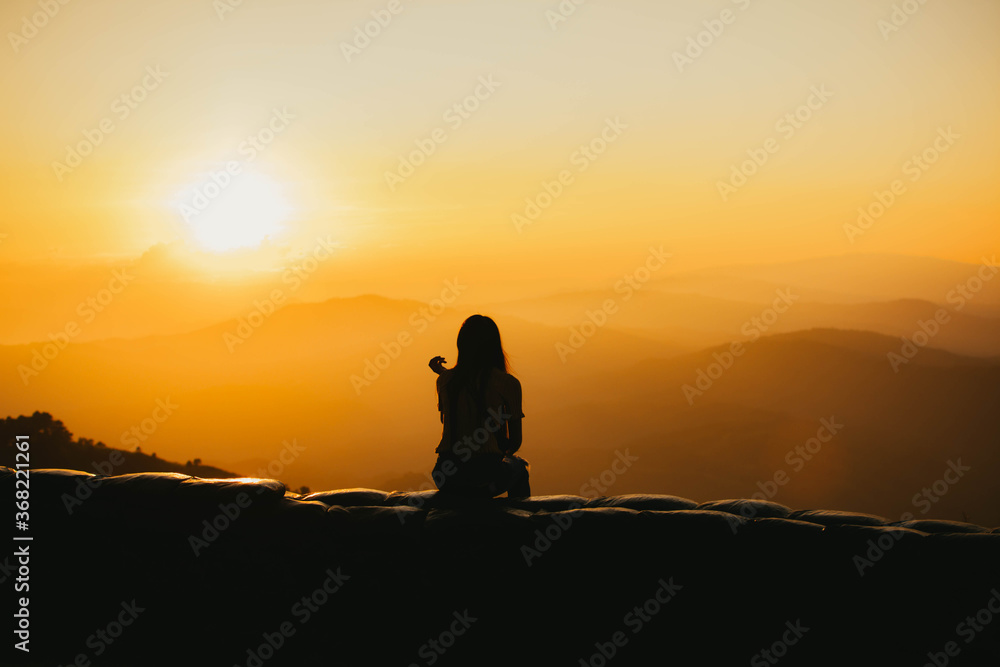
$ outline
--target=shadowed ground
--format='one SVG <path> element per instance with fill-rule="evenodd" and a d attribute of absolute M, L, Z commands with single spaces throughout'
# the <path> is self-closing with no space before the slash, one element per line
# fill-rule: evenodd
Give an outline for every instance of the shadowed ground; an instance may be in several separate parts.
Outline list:
<path fill-rule="evenodd" d="M 703 503 L 665 495 L 535 497 L 522 501 L 496 500 L 458 506 L 430 492 L 402 493 L 355 489 L 297 495 L 275 480 L 203 479 L 169 472 L 100 477 L 70 470 L 32 470 L 29 542 L 12 542 L 3 564 L 7 587 L 19 576 L 13 549 L 30 544 L 30 655 L 5 647 L 7 663 L 38 665 L 305 665 L 651 664 L 852 665 L 997 664 L 1000 659 L 1000 532 L 976 525 L 941 521 L 894 523 L 877 516 L 818 510 L 795 510 L 765 501 L 727 500 Z M 0 467 L 4 497 L 14 497 L 13 471 Z"/>

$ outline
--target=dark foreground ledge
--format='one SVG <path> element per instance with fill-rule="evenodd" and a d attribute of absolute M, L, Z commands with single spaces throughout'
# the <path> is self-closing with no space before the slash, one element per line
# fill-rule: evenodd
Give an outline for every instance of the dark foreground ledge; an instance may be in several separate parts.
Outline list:
<path fill-rule="evenodd" d="M 725 500 L 699 504 L 673 496 L 637 495 L 603 497 L 551 496 L 454 506 L 431 492 L 401 493 L 359 489 L 296 495 L 274 480 L 205 479 L 157 473 L 100 477 L 69 470 L 33 470 L 30 474 L 30 520 L 27 541 L 10 541 L 0 573 L 9 607 L 3 665 L 205 665 L 259 667 L 278 665 L 729 665 L 1000 665 L 1000 532 L 988 528 L 943 520 L 891 523 L 882 517 L 820 510 L 795 511 L 769 501 Z M 20 597 L 29 597 L 30 654 L 13 649 Z M 2 494 L 12 506 L 15 490 L 13 471 L 0 467 Z M 29 548 L 27 571 L 20 571 L 15 549 Z M 14 590 L 26 575 L 29 592 Z"/>

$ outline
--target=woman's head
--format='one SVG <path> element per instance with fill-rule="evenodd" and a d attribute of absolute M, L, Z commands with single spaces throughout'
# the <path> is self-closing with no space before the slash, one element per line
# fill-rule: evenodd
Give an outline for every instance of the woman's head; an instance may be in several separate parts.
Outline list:
<path fill-rule="evenodd" d="M 457 340 L 458 356 L 456 366 L 474 372 L 493 367 L 505 372 L 509 370 L 508 360 L 502 346 L 499 330 L 495 322 L 490 318 L 479 314 L 475 314 L 466 319 L 460 329 Z"/>

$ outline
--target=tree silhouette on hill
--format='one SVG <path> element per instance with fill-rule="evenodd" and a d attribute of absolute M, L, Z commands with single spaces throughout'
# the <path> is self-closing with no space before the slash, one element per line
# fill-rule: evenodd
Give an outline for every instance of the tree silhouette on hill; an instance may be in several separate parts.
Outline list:
<path fill-rule="evenodd" d="M 201 458 L 195 458 L 193 464 L 176 463 L 151 455 L 108 447 L 105 443 L 88 438 L 75 438 L 61 420 L 57 420 L 48 412 L 35 411 L 31 416 L 8 417 L 0 421 L 0 444 L 4 452 L 3 465 L 13 465 L 14 459 L 16 436 L 30 436 L 30 468 L 66 468 L 94 473 L 115 475 L 139 472 L 175 472 L 203 477 L 238 477 L 238 474 L 210 466 L 201 465 Z"/>

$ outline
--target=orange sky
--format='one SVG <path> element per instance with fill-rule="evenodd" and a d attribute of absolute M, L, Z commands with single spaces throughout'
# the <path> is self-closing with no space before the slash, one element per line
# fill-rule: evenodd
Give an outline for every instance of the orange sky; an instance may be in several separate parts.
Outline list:
<path fill-rule="evenodd" d="M 796 505 L 897 513 L 950 455 L 993 451 L 992 384 L 968 359 L 940 383 L 934 351 L 923 350 L 906 375 L 878 358 L 951 302 L 945 296 L 960 286 L 978 291 L 929 347 L 995 360 L 1000 301 L 994 267 L 1000 244 L 1000 86 L 1000 5 L 994 0 L 718 0 L 706 1 L 414 0 L 176 0 L 148 4 L 118 0 L 5 0 L 0 6 L 6 44 L 0 67 L 0 192 L 5 210 L 0 220 L 0 367 L 7 375 L 0 401 L 12 415 L 48 410 L 78 435 L 130 448 L 135 424 L 153 424 L 142 448 L 170 460 L 199 459 L 253 475 L 292 439 L 309 450 L 280 477 L 293 485 L 408 487 L 430 470 L 441 427 L 427 358 L 441 354 L 453 363 L 456 329 L 470 312 L 494 313 L 525 391 L 525 442 L 539 493 L 572 492 L 607 465 L 607 446 L 635 447 L 645 457 L 615 492 L 666 491 L 698 498 L 745 497 L 831 414 L 852 419 L 835 447 L 778 500 Z M 740 339 L 780 288 L 797 292 L 795 308 L 752 348 L 707 400 L 692 406 L 681 391 L 714 359 L 712 347 Z M 876 458 L 907 451 L 906 477 L 867 485 L 880 497 L 849 503 Z M 613 322 L 568 359 L 559 349 L 594 311 L 617 298 Z M 403 333 L 414 339 L 363 393 L 354 381 Z M 961 519 L 968 503 L 989 506 L 989 489 L 971 483 L 940 516 Z M 614 287 L 628 277 L 644 282 L 634 301 Z M 176 402 L 176 416 L 155 424 L 155 405 Z M 997 478 L 985 457 L 980 479 Z"/>
<path fill-rule="evenodd" d="M 998 96 L 1000 7 L 990 0 L 924 4 L 903 22 L 890 2 L 749 1 L 585 3 L 570 16 L 558 17 L 558 2 L 376 2 L 354 3 L 248 1 L 237 6 L 203 0 L 138 5 L 120 0 L 62 4 L 50 18 L 33 2 L 19 0 L 0 7 L 8 44 L 0 74 L 3 196 L 0 257 L 8 265 L 128 260 L 157 244 L 188 241 L 189 247 L 213 251 L 236 245 L 254 246 L 264 235 L 294 251 L 330 235 L 358 269 L 356 292 L 390 292 L 415 280 L 437 285 L 450 266 L 521 271 L 535 279 L 613 274 L 653 243 L 668 244 L 680 269 L 735 262 L 788 260 L 856 252 L 895 252 L 975 262 L 998 246 Z M 844 229 L 898 180 L 894 202 L 861 236 Z M 196 193 L 212 192 L 212 174 L 223 186 L 204 210 L 190 216 Z M 723 197 L 719 184 L 731 180 L 734 168 L 755 172 Z M 262 271 L 272 265 L 251 251 L 238 265 Z M 410 175 L 399 161 L 415 152 L 419 164 Z M 935 161 L 922 169 L 912 159 L 926 151 Z M 54 277 L 26 268 L 25 282 Z M 546 204 L 533 219 L 528 201 Z M 933 143 L 951 127 L 951 142 Z"/>

